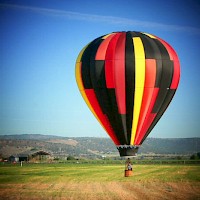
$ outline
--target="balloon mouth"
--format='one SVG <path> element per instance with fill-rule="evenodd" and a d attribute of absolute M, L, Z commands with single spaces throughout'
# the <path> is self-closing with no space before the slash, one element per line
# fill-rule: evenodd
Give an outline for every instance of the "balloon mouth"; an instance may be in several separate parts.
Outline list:
<path fill-rule="evenodd" d="M 120 156 L 121 157 L 125 157 L 136 156 L 137 151 L 138 153 L 139 146 L 129 145 L 118 145 L 120 146 L 116 146 L 119 152 Z"/>

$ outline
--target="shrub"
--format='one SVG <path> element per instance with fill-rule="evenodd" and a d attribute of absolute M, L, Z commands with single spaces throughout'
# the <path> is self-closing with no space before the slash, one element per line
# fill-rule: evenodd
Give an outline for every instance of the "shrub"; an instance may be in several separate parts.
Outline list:
<path fill-rule="evenodd" d="M 68 156 L 67 159 L 68 160 L 77 160 L 72 156 Z"/>

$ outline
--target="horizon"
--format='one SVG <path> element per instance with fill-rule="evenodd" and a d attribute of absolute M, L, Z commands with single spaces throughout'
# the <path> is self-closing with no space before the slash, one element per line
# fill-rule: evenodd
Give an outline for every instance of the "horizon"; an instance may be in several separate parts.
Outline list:
<path fill-rule="evenodd" d="M 13 136 L 26 136 L 24 135 L 31 136 L 40 136 L 53 137 L 68 138 L 95 138 L 110 139 L 109 136 L 100 137 L 96 136 L 64 136 L 54 135 L 38 134 L 10 134 L 6 135 L 0 135 L 0 137 Z M 162 137 L 163 138 L 155 137 L 147 137 L 146 140 L 149 139 L 190 139 L 199 138 L 200 140 L 200 137 L 187 137 L 171 138 L 173 137 L 168 138 Z M 143 144 L 139 145 L 142 146 L 142 145 Z"/>

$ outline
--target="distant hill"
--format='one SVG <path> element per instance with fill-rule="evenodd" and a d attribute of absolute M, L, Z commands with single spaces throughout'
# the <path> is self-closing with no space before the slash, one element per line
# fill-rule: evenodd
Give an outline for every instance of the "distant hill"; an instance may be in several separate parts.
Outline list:
<path fill-rule="evenodd" d="M 81 157 L 93 158 L 106 155 L 107 156 L 118 156 L 118 152 L 115 146 L 112 141 L 108 138 L 84 137 L 64 137 L 47 135 L 33 134 L 26 134 L 22 135 L 6 135 L 0 136 L 0 154 L 5 157 L 15 154 L 22 154 L 26 153 L 29 154 L 34 151 L 38 150 L 42 150 L 46 151 L 50 153 L 55 157 L 65 157 L 69 155 Z M 200 152 L 200 138 L 175 138 L 171 139 L 151 138 L 147 138 L 140 148 L 138 154 L 170 154 L 191 155 L 196 152 Z"/>
<path fill-rule="evenodd" d="M 2 139 L 21 140 L 47 140 L 55 138 L 66 138 L 64 137 L 56 136 L 52 135 L 48 135 L 36 134 L 21 134 L 19 135 L 0 135 L 0 140 Z"/>

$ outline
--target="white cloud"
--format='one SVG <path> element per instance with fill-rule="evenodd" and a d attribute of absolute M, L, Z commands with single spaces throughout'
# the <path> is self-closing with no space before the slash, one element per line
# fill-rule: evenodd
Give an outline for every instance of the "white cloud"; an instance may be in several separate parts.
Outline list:
<path fill-rule="evenodd" d="M 64 10 L 52 9 L 36 7 L 20 5 L 8 4 L 0 4 L 0 7 L 5 8 L 18 9 L 23 10 L 40 13 L 41 14 L 53 16 L 66 18 L 70 20 L 77 20 L 95 22 L 101 23 L 106 23 L 115 25 L 128 26 L 137 26 L 141 27 L 154 28 L 167 31 L 181 31 L 196 34 L 200 34 L 200 29 L 198 28 L 186 26 L 182 26 L 176 25 L 165 24 L 147 21 L 138 20 L 125 18 L 110 16 L 106 16 L 90 14 L 86 14 L 77 12 L 65 11 Z"/>

